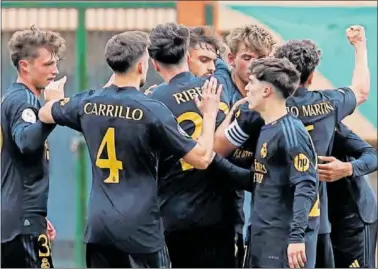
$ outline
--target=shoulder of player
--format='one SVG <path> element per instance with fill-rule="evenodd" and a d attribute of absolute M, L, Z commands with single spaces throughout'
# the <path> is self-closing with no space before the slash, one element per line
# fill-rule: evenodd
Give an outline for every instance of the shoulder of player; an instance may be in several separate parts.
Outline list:
<path fill-rule="evenodd" d="M 253 110 L 249 110 L 247 102 L 240 107 L 239 112 L 236 113 L 236 118 L 240 118 L 240 120 L 247 121 L 250 123 L 253 123 L 257 121 L 261 121 L 264 122 L 264 121 L 259 113 Z"/>
<path fill-rule="evenodd" d="M 39 102 L 37 97 L 30 91 L 23 86 L 19 86 L 21 87 L 15 87 L 9 88 L 5 95 L 3 97 L 1 101 L 3 107 L 7 109 L 8 108 L 13 108 L 21 106 L 29 106 L 36 109 L 38 108 L 38 104 Z"/>
<path fill-rule="evenodd" d="M 295 117 L 291 115 L 288 115 L 288 116 L 281 120 L 280 122 L 280 126 L 282 130 L 282 135 L 285 146 L 286 147 L 290 149 L 291 148 L 295 148 L 299 147 L 301 143 L 309 138 L 309 135 L 305 127 L 301 121 Z"/>
<path fill-rule="evenodd" d="M 335 93 L 337 94 L 339 93 L 346 94 L 347 91 L 353 91 L 348 87 L 342 87 L 338 88 L 330 89 L 317 90 L 309 91 L 309 93 L 311 93 L 314 95 L 318 95 L 322 97 L 324 98 L 322 99 L 333 99 L 335 95 Z"/>
<path fill-rule="evenodd" d="M 150 98 L 148 97 L 150 96 L 145 96 L 145 98 L 141 98 L 140 100 L 135 100 L 145 112 L 149 112 L 157 117 L 158 113 L 163 111 L 165 112 L 168 111 L 170 112 L 169 108 L 162 102 L 158 100 Z"/>

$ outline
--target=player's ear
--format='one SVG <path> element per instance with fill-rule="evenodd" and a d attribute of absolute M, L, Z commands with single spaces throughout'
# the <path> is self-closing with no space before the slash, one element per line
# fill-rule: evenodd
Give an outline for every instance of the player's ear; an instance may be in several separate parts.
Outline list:
<path fill-rule="evenodd" d="M 143 74 L 144 68 L 142 60 L 141 62 L 140 60 L 137 64 L 137 70 L 139 74 Z"/>
<path fill-rule="evenodd" d="M 187 51 L 186 58 L 188 64 L 189 64 L 191 56 L 190 55 L 189 51 Z"/>
<path fill-rule="evenodd" d="M 227 56 L 228 60 L 228 64 L 232 67 L 235 67 L 235 55 L 233 53 L 229 52 Z"/>
<path fill-rule="evenodd" d="M 263 93 L 263 97 L 267 97 L 272 93 L 273 89 L 271 85 L 266 85 L 264 88 Z"/>
<path fill-rule="evenodd" d="M 29 64 L 27 60 L 20 60 L 18 66 L 19 64 L 19 68 L 20 72 L 21 70 L 25 72 L 29 72 Z"/>
<path fill-rule="evenodd" d="M 314 76 L 314 72 L 310 73 L 310 74 L 306 82 L 307 85 L 311 85 L 312 83 L 312 81 Z"/>
<path fill-rule="evenodd" d="M 154 69 L 157 71 L 155 72 L 160 72 L 160 68 L 158 64 L 155 60 L 152 59 L 152 63 L 154 67 Z"/>

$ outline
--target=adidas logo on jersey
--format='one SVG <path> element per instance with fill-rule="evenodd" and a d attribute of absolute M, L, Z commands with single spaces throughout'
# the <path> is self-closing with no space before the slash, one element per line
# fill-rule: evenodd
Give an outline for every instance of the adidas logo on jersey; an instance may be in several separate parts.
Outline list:
<path fill-rule="evenodd" d="M 351 268 L 360 268 L 360 266 L 358 260 L 354 260 L 353 263 L 348 267 Z"/>

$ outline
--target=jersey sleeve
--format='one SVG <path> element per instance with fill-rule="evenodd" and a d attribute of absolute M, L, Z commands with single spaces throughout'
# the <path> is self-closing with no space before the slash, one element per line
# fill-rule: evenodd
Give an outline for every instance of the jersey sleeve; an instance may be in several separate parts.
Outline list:
<path fill-rule="evenodd" d="M 307 141 L 307 139 L 300 139 L 301 137 L 297 135 L 293 134 L 291 138 L 286 141 L 286 148 L 285 152 L 290 168 L 290 180 L 291 184 L 295 185 L 302 180 L 309 180 L 313 182 L 317 182 L 317 178 L 316 167 L 317 163 L 315 150 L 311 143 L 310 136 Z"/>
<path fill-rule="evenodd" d="M 263 125 L 263 121 L 259 114 L 259 113 L 245 108 L 245 106 L 249 104 L 244 104 L 242 108 L 236 113 L 236 118 L 225 131 L 225 135 L 229 142 L 238 147 L 242 145 L 249 138 L 251 133 L 256 132 L 260 132 L 261 126 Z"/>
<path fill-rule="evenodd" d="M 56 125 L 54 124 L 45 124 L 38 120 L 37 115 L 39 108 L 39 104 L 37 98 L 30 92 L 26 90 L 22 91 L 18 91 L 7 99 L 5 102 L 6 114 L 9 120 L 12 138 L 22 154 L 29 154 L 42 147 L 49 134 L 52 132 Z"/>
<path fill-rule="evenodd" d="M 164 104 L 160 103 L 159 104 L 155 103 L 152 110 L 157 119 L 155 123 L 155 134 L 158 139 L 161 143 L 162 148 L 176 156 L 178 159 L 184 157 L 189 151 L 193 149 L 196 143 L 180 126 L 172 113 Z"/>
<path fill-rule="evenodd" d="M 377 163 L 376 150 L 369 144 L 347 127 L 343 124 L 339 124 L 339 125 L 336 131 L 334 142 L 334 147 L 336 155 L 345 154 L 351 159 L 352 159 L 351 163 L 353 168 L 353 175 L 354 177 L 365 175 L 374 172 L 377 168 Z"/>
<path fill-rule="evenodd" d="M 341 88 L 332 90 L 326 90 L 322 92 L 325 94 L 333 101 L 337 114 L 337 119 L 339 123 L 342 120 L 347 116 L 353 113 L 355 109 L 357 104 L 356 102 L 356 98 L 354 93 L 350 88 L 344 87 L 345 88 Z"/>
<path fill-rule="evenodd" d="M 290 224 L 289 243 L 303 243 L 304 241 L 305 230 L 308 225 L 308 217 L 312 207 L 315 203 L 318 191 L 318 180 L 316 170 L 316 155 L 315 150 L 312 144 L 310 136 L 306 133 L 304 127 L 302 132 L 291 127 L 291 122 L 287 126 L 283 125 L 284 146 L 284 150 L 290 171 L 289 174 L 289 179 L 294 188 L 293 211 L 293 217 Z"/>
<path fill-rule="evenodd" d="M 83 106 L 83 101 L 88 92 L 84 92 L 75 95 L 70 98 L 65 98 L 59 101 L 54 103 L 52 107 L 52 116 L 55 122 L 59 125 L 68 127 L 81 132 L 81 122 L 80 118 L 81 110 Z"/>
<path fill-rule="evenodd" d="M 9 96 L 7 104 L 8 109 L 7 110 L 7 115 L 9 119 L 12 135 L 13 139 L 16 133 L 20 130 L 24 128 L 37 122 L 37 117 L 39 108 L 38 107 L 38 101 L 36 97 L 30 92 L 26 90 L 22 91 L 19 91 L 12 96 Z"/>
<path fill-rule="evenodd" d="M 232 97 L 233 95 L 231 74 L 229 69 L 222 59 L 218 58 L 215 63 L 216 67 L 215 74 L 214 72 L 214 77 L 217 79 L 218 83 L 222 84 L 223 88 L 223 90 L 222 94 L 224 97 L 225 102 L 230 106 L 232 101 Z"/>

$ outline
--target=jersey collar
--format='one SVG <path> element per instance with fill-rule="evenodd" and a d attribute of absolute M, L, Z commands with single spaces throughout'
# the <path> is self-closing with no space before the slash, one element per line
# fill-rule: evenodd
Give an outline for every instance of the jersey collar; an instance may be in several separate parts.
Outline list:
<path fill-rule="evenodd" d="M 309 91 L 306 87 L 299 87 L 296 91 L 294 95 L 301 95 Z"/>
<path fill-rule="evenodd" d="M 176 75 L 172 78 L 171 79 L 169 82 L 170 83 L 178 83 L 182 81 L 188 82 L 186 81 L 191 78 L 195 76 L 190 72 L 186 71 L 188 72 L 183 72 Z"/>

